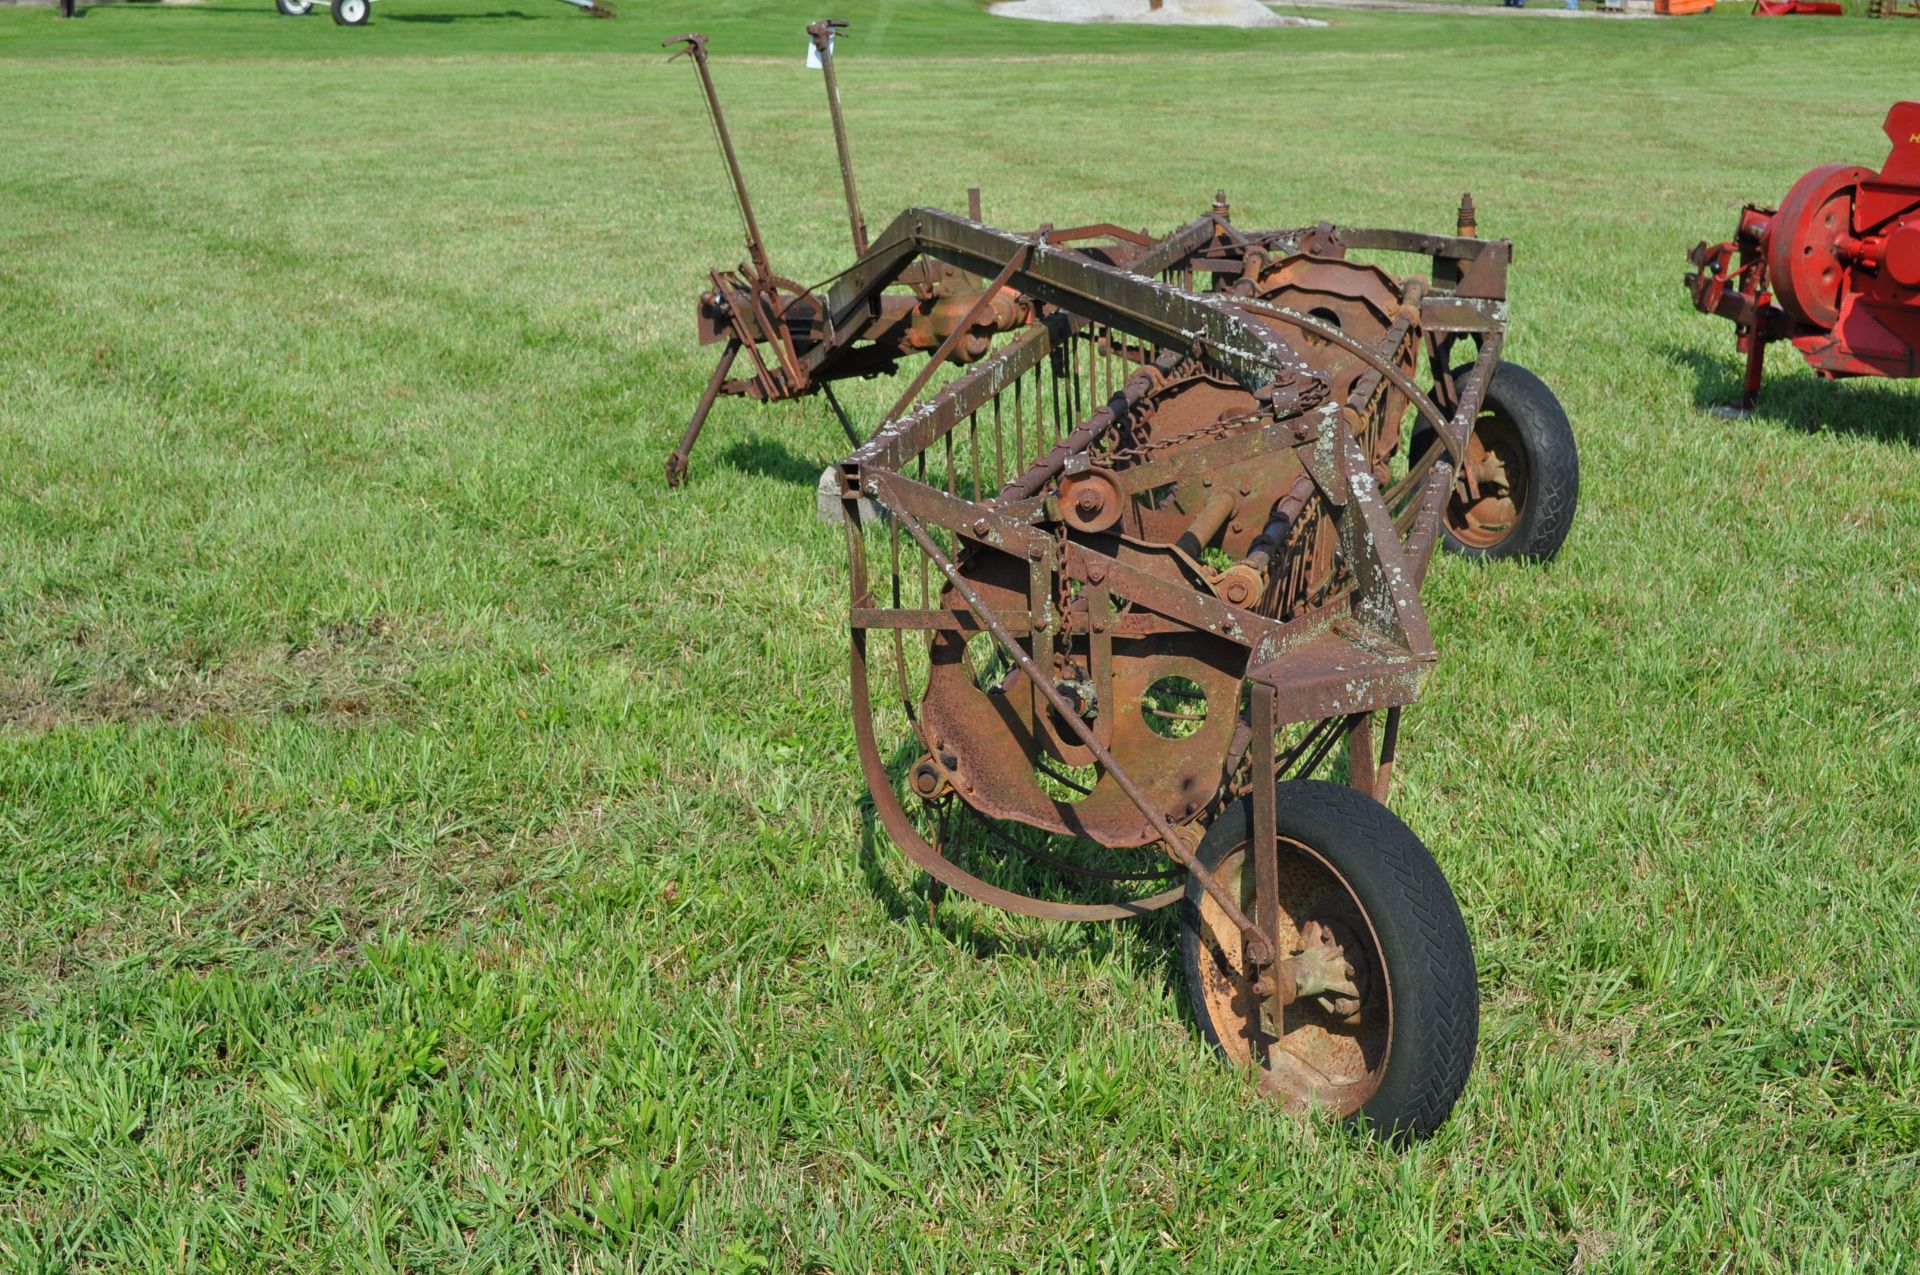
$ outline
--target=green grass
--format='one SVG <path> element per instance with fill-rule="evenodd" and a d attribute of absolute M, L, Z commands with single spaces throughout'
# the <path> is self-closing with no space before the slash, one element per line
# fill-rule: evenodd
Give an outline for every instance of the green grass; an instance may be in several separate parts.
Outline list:
<path fill-rule="evenodd" d="M 703 24 L 778 267 L 814 279 L 845 261 L 831 144 L 792 8 L 630 4 L 613 24 L 524 0 L 390 0 L 363 32 L 279 18 L 265 5 L 0 12 L 0 894 L 0 1266 L 8 1270 L 1564 1270 L 1911 1270 L 1920 1221 L 1920 397 L 1902 383 L 1823 384 L 1781 350 L 1761 414 L 1728 424 L 1698 412 L 1736 389 L 1731 330 L 1686 306 L 1683 252 L 1821 161 L 1880 162 L 1885 107 L 1910 88 L 1917 28 L 1809 22 L 1562 23 L 1367 15 L 1319 31 L 1184 32 L 1003 23 L 960 3 L 854 3 L 841 71 L 870 219 L 982 185 L 990 221 L 1175 225 L 1225 185 L 1246 225 L 1337 219 L 1441 228 L 1470 187 L 1485 231 L 1517 241 L 1512 353 L 1557 388 L 1582 439 L 1585 502 L 1564 555 L 1545 569 L 1437 564 L 1427 590 L 1444 662 L 1410 721 L 1396 804 L 1450 874 L 1476 941 L 1486 1018 L 1478 1067 L 1452 1123 L 1406 1154 L 1263 1109 L 1196 1039 L 1164 924 L 1075 929 L 950 902 L 929 923 L 921 887 L 870 833 L 845 712 L 842 542 L 812 518 L 812 476 L 844 447 L 823 405 L 720 405 L 683 493 L 665 491 L 659 468 L 709 367 L 690 322 L 702 269 L 739 259 L 738 235 L 687 67 L 659 60 L 657 39 Z"/>

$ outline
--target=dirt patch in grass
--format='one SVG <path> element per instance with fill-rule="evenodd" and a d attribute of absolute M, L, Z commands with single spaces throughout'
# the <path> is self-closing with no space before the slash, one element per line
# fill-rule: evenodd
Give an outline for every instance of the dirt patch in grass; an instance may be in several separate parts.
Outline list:
<path fill-rule="evenodd" d="M 535 833 L 498 838 L 465 835 L 435 846 L 395 852 L 369 859 L 337 858 L 314 863 L 290 879 L 259 879 L 197 908 L 204 923 L 216 926 L 248 949 L 306 950 L 327 960 L 355 956 L 361 944 L 390 929 L 434 934 L 484 914 L 506 897 L 544 897 L 557 882 L 578 882 L 580 849 L 593 843 L 606 821 L 605 808 L 597 804 L 574 812 Z"/>
<path fill-rule="evenodd" d="M 1275 13 L 1259 0 L 1163 0 L 1157 7 L 1146 0 L 1004 0 L 989 7 L 989 12 L 996 16 L 1055 22 L 1098 23 L 1132 23 L 1162 25 L 1206 25 L 1243 27 L 1324 26 L 1319 21 Z"/>
<path fill-rule="evenodd" d="M 227 658 L 211 659 L 192 649 L 170 650 L 145 659 L 136 656 L 123 661 L 123 671 L 66 686 L 31 678 L 0 679 L 0 728 L 38 735 L 62 728 L 118 723 L 180 724 L 211 718 L 258 720 L 287 716 L 326 718 L 350 722 L 391 715 L 409 695 L 406 678 L 411 666 L 393 623 L 383 617 L 329 626 L 312 642 L 298 648 L 272 643 Z"/>
<path fill-rule="evenodd" d="M 324 854 L 251 878 L 178 893 L 143 887 L 62 939 L 48 926 L 35 935 L 17 932 L 7 952 L 12 968 L 0 977 L 0 1013 L 26 1013 L 34 997 L 28 990 L 60 982 L 69 996 L 103 968 L 133 963 L 152 967 L 201 969 L 260 959 L 351 968 L 362 960 L 366 944 L 388 933 L 442 935 L 497 911 L 509 900 L 538 899 L 591 881 L 590 854 L 609 820 L 606 808 L 596 802 L 534 831 L 498 837 L 467 836 L 374 854 Z"/>

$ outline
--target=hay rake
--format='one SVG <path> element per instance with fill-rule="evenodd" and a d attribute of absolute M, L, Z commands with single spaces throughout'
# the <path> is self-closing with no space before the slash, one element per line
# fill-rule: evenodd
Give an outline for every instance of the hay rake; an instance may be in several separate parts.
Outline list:
<path fill-rule="evenodd" d="M 1471 1067 L 1479 1018 L 1471 946 L 1449 885 L 1417 837 L 1386 808 L 1405 708 L 1417 698 L 1437 656 L 1419 592 L 1437 544 L 1476 556 L 1546 558 L 1567 534 L 1578 480 L 1572 435 L 1550 392 L 1524 369 L 1501 361 L 1510 245 L 1478 237 L 1469 199 L 1452 235 L 1334 226 L 1246 232 L 1221 195 L 1204 215 L 1159 239 L 1104 226 L 1012 232 L 927 206 L 905 210 L 823 294 L 765 287 L 764 257 L 701 298 L 704 334 L 725 314 L 731 353 L 755 344 L 780 398 L 846 369 L 890 368 L 908 352 L 895 338 L 852 340 L 944 279 L 955 318 L 882 418 L 822 480 L 822 500 L 845 529 L 850 568 L 851 698 L 858 751 L 880 825 L 935 885 L 1029 917 L 1117 920 L 1183 904 L 1182 957 L 1202 1033 L 1282 1103 L 1364 1117 L 1380 1132 L 1424 1136 L 1450 1112 Z M 1361 258 L 1381 252 L 1425 262 L 1419 274 L 1396 274 Z M 964 359 L 971 365 L 930 390 L 936 370 Z M 1341 759 L 1344 785 L 1312 778 Z M 849 176 L 850 223 L 863 235 Z"/>

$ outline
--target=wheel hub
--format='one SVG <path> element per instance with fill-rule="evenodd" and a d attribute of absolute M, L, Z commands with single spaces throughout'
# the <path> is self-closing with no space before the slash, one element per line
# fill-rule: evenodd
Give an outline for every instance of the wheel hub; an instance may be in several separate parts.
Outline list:
<path fill-rule="evenodd" d="M 1468 439 L 1467 453 L 1448 507 L 1448 529 L 1458 541 L 1475 548 L 1490 548 L 1511 534 L 1523 513 L 1528 491 L 1528 476 L 1525 455 L 1516 429 L 1500 413 L 1484 412 Z"/>
<path fill-rule="evenodd" d="M 1292 954 L 1261 974 L 1247 958 L 1243 943 L 1209 899 L 1199 903 L 1207 951 L 1199 994 L 1206 1000 L 1211 1021 L 1236 1027 L 1220 1034 L 1220 1046 L 1233 1062 L 1261 1065 L 1261 1088 L 1285 1102 L 1323 1104 L 1342 1116 L 1360 1108 L 1377 1088 L 1383 1075 L 1391 1029 L 1385 980 L 1370 930 L 1345 882 L 1317 856 L 1283 840 L 1279 879 L 1279 914 L 1271 919 L 1258 915 L 1250 857 L 1244 848 L 1224 858 L 1214 871 L 1258 924 L 1274 936 L 1278 950 Z"/>

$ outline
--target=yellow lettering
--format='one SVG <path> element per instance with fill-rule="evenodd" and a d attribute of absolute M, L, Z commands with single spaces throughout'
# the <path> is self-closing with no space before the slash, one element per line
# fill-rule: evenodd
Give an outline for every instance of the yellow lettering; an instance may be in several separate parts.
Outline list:
<path fill-rule="evenodd" d="M 1909 134 L 1909 144 L 1920 143 L 1920 133 Z"/>

